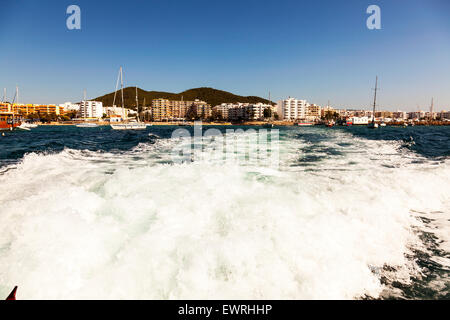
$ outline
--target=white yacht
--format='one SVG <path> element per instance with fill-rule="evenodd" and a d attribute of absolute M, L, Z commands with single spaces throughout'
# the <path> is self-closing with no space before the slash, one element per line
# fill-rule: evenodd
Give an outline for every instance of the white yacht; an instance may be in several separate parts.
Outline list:
<path fill-rule="evenodd" d="M 24 122 L 22 122 L 20 126 L 17 127 L 17 129 L 27 130 L 31 130 L 30 129 L 38 127 L 38 125 L 36 124 Z"/>
<path fill-rule="evenodd" d="M 113 124 L 111 124 L 111 128 L 114 130 L 142 130 L 146 129 L 147 125 L 144 123 L 140 122 L 139 115 L 138 101 L 137 86 L 136 89 L 136 107 L 137 115 L 136 120 L 130 121 L 124 121 L 119 123 Z M 116 94 L 117 92 L 119 79 L 120 77 L 121 85 L 122 110 L 122 115 L 125 119 L 125 113 L 123 93 L 123 74 L 122 67 L 120 67 L 118 78 L 116 84 L 116 88 L 114 96 L 113 105 L 115 105 Z"/>

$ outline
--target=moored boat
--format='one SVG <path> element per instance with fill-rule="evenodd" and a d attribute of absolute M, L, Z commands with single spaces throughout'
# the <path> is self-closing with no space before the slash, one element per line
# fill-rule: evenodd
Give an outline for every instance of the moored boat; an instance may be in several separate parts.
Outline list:
<path fill-rule="evenodd" d="M 128 123 L 123 123 L 111 124 L 112 129 L 117 130 L 142 130 L 146 129 L 147 125 L 143 123 L 135 122 L 126 122 Z"/>
<path fill-rule="evenodd" d="M 111 128 L 114 130 L 143 130 L 147 128 L 146 124 L 141 122 L 139 118 L 139 108 L 138 95 L 137 86 L 136 89 L 136 109 L 137 113 L 136 120 L 132 121 L 124 121 L 119 123 L 113 124 L 111 124 Z M 115 100 L 118 87 L 119 80 L 120 78 L 121 88 L 122 111 L 123 118 L 124 116 L 125 118 L 124 98 L 123 91 L 123 71 L 121 66 L 120 68 L 118 78 L 117 80 L 115 93 L 113 101 L 113 105 L 115 105 Z"/>
<path fill-rule="evenodd" d="M 22 123 L 19 116 L 18 116 L 11 112 L 0 112 L 0 131 L 12 130 L 19 127 Z"/>
<path fill-rule="evenodd" d="M 312 122 L 298 122 L 293 124 L 296 126 L 314 126 L 314 123 Z"/>
<path fill-rule="evenodd" d="M 97 127 L 99 126 L 95 123 L 84 122 L 84 123 L 77 124 L 76 127 L 83 128 L 92 128 Z"/>

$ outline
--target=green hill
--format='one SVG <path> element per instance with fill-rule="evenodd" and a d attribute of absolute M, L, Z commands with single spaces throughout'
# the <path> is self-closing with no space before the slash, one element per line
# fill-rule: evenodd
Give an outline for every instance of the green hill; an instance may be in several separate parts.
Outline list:
<path fill-rule="evenodd" d="M 192 101 L 196 99 L 205 101 L 212 106 L 215 106 L 222 103 L 234 103 L 238 102 L 245 103 L 256 103 L 260 102 L 265 103 L 269 103 L 269 100 L 254 96 L 240 96 L 224 91 L 205 87 L 187 90 L 180 93 L 175 93 L 152 91 L 146 91 L 138 88 L 139 105 L 141 106 L 145 97 L 147 107 L 151 105 L 153 99 L 162 98 L 173 100 L 179 100 Z M 125 106 L 134 110 L 136 106 L 135 97 L 135 87 L 128 87 L 123 89 L 124 95 Z M 113 104 L 114 92 L 93 99 L 96 101 L 101 101 L 104 106 L 110 106 Z M 116 105 L 121 106 L 121 94 L 119 89 L 116 98 Z"/>

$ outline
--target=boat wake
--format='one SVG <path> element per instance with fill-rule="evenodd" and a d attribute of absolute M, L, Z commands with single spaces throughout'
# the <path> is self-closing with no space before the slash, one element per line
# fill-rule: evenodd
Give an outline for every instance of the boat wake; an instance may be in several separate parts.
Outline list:
<path fill-rule="evenodd" d="M 449 161 L 426 159 L 402 147 L 401 142 L 366 140 L 338 130 L 289 130 L 280 137 L 280 169 L 250 164 L 205 161 L 172 164 L 170 151 L 179 141 L 175 139 L 157 139 L 155 143 L 141 143 L 130 151 L 112 152 L 65 149 L 61 152 L 45 154 L 29 153 L 17 164 L 0 174 L 0 296 L 6 296 L 14 285 L 20 285 L 20 299 L 338 299 L 412 297 L 449 297 L 449 224 L 450 202 Z"/>

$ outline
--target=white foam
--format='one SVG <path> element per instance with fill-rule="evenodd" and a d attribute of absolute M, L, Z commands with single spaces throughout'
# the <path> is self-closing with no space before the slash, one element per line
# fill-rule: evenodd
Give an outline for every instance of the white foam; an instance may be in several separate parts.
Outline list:
<path fill-rule="evenodd" d="M 350 299 L 368 295 L 376 297 L 385 289 L 381 284 L 379 271 L 384 265 L 397 266 L 400 271 L 393 275 L 406 282 L 417 269 L 413 262 L 404 258 L 412 247 L 422 245 L 412 227 L 426 228 L 410 211 L 441 211 L 447 218 L 449 211 L 449 162 L 436 166 L 429 163 L 413 164 L 418 156 L 401 150 L 396 142 L 364 140 L 333 130 L 326 141 L 318 143 L 314 155 L 326 154 L 324 147 L 341 150 L 341 155 L 327 156 L 313 166 L 292 166 L 310 145 L 307 141 L 288 139 L 281 144 L 282 167 L 278 170 L 250 165 L 244 166 L 233 163 L 192 163 L 170 166 L 170 150 L 175 142 L 162 139 L 151 145 L 142 144 L 131 151 L 119 154 L 71 150 L 46 155 L 28 154 L 15 169 L 0 175 L 0 296 L 6 295 L 15 284 L 19 286 L 18 297 L 22 299 L 225 299 L 234 298 L 271 299 Z"/>

